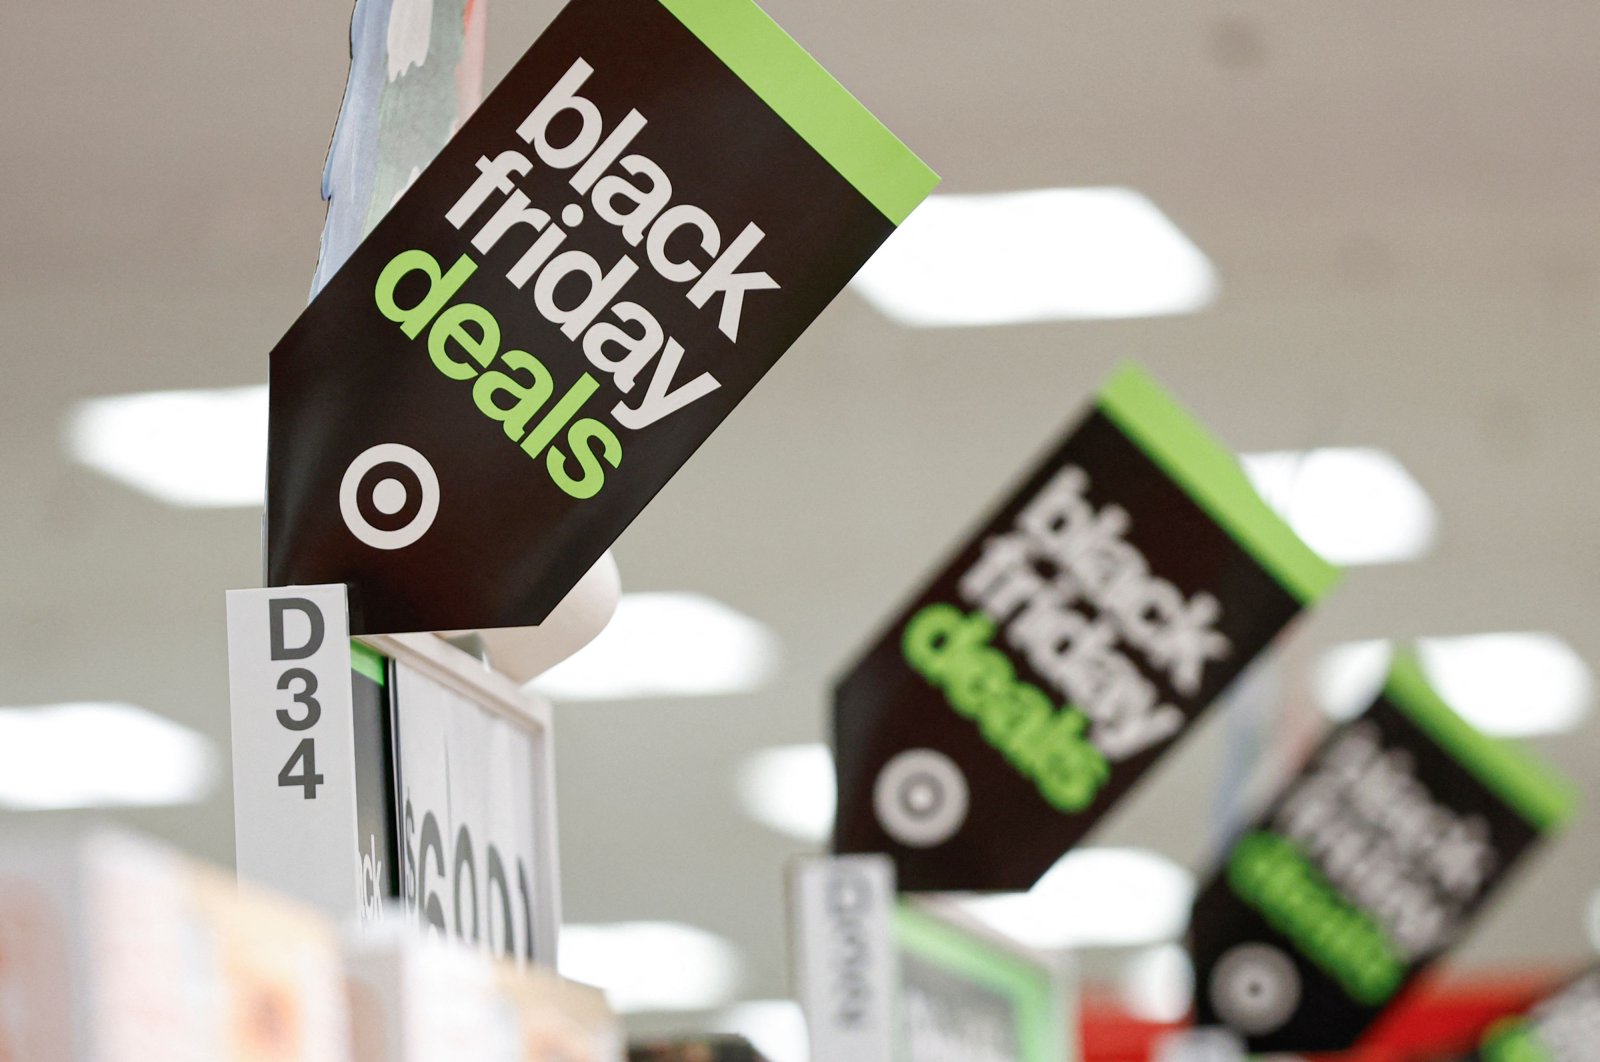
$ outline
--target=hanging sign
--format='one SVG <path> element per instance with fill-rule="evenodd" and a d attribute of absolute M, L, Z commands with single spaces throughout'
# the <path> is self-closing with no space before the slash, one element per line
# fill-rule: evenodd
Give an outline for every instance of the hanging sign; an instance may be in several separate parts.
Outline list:
<path fill-rule="evenodd" d="M 1567 816 L 1571 800 L 1563 783 L 1511 745 L 1486 737 L 1463 721 L 1432 691 L 1414 658 L 1397 659 L 1381 696 L 1365 714 L 1337 728 L 1316 751 L 1308 765 L 1232 848 L 1218 874 L 1201 890 L 1194 905 L 1189 943 L 1196 970 L 1197 1024 L 1227 1026 L 1243 1036 L 1252 1051 L 1332 1051 L 1350 1048 L 1407 984 L 1462 936 L 1472 918 L 1532 846 Z"/>
<path fill-rule="evenodd" d="M 749 0 L 573 0 L 302 314 L 272 353 L 267 528 L 268 583 L 349 583 L 353 633 L 537 625 L 929 191 L 937 178 Z"/>
<path fill-rule="evenodd" d="M 837 688 L 834 721 L 840 809 L 835 842 L 838 852 L 886 851 L 896 859 L 900 888 L 911 890 L 1016 890 L 1028 888 L 1184 734 L 1204 708 L 1295 615 L 1329 589 L 1336 577 L 1255 494 L 1237 463 L 1140 370 L 1130 366 L 1115 374 L 1092 410 L 895 620 Z"/>

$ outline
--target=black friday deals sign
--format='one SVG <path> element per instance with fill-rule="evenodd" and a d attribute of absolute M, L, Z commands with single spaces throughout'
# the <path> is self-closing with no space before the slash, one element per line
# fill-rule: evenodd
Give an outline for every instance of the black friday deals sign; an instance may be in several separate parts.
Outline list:
<path fill-rule="evenodd" d="M 1330 589 L 1336 575 L 1257 496 L 1238 465 L 1145 374 L 1127 365 L 1103 388 L 1093 409 L 895 620 L 838 686 L 833 717 L 840 804 L 834 845 L 839 852 L 887 851 L 896 861 L 901 888 L 911 890 L 1015 890 L 1029 888 L 1184 733 L 1203 709 L 1295 615 Z"/>
<path fill-rule="evenodd" d="M 749 0 L 573 0 L 301 316 L 272 352 L 267 541 L 269 584 L 348 582 L 354 633 L 533 625 L 541 620 L 934 186 L 937 178 Z"/>
<path fill-rule="evenodd" d="M 1381 695 L 1363 715 L 1335 729 L 1256 823 L 1241 836 L 1195 900 L 1188 943 L 1195 963 L 1198 1023 L 1225 1026 L 1240 1034 L 1252 1051 L 1334 1051 L 1351 1047 L 1410 982 L 1463 935 L 1473 917 L 1531 848 L 1570 814 L 1572 795 L 1549 769 L 1528 758 L 1515 746 L 1486 737 L 1458 717 L 1429 685 L 1414 656 L 1397 659 Z"/>

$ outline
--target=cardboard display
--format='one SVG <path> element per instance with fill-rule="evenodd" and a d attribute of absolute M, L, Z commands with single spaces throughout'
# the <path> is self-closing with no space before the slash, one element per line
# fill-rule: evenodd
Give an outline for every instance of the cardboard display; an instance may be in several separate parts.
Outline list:
<path fill-rule="evenodd" d="M 1223 688 L 1303 609 L 1327 592 L 1336 577 L 1259 498 L 1235 461 L 1138 369 L 1127 365 L 1103 389 L 1090 413 L 1047 456 L 897 617 L 837 686 L 833 718 L 839 794 L 835 849 L 840 852 L 886 852 L 895 858 L 901 888 L 909 890 L 1019 890 L 1028 888 L 1179 740 Z"/>
<path fill-rule="evenodd" d="M 354 634 L 537 625 L 935 184 L 937 178 L 749 0 L 573 0 L 336 274 L 272 352 L 267 539 L 269 584 L 348 583 Z"/>
<path fill-rule="evenodd" d="M 1571 793 L 1552 773 L 1509 744 L 1486 737 L 1461 720 L 1429 687 L 1414 657 L 1397 660 L 1381 696 L 1365 714 L 1333 730 L 1301 772 L 1237 841 L 1194 902 L 1189 944 L 1195 966 L 1198 1024 L 1231 1027 L 1253 1051 L 1323 1051 L 1350 1048 L 1412 980 L 1458 941 L 1483 905 L 1536 844 L 1570 812 Z"/>

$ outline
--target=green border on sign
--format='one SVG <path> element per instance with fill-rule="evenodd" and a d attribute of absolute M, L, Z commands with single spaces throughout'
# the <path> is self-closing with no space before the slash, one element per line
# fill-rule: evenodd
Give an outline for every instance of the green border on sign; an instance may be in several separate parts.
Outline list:
<path fill-rule="evenodd" d="M 1058 1062 L 1066 1057 L 1064 1000 L 1058 996 L 1056 982 L 1046 971 L 1000 949 L 927 912 L 901 902 L 895 913 L 894 927 L 896 940 L 903 951 L 1004 996 L 1014 1005 L 1023 1062 Z"/>
<path fill-rule="evenodd" d="M 386 686 L 387 671 L 386 666 L 386 658 L 375 650 L 359 641 L 351 640 L 351 670 L 372 680 L 380 686 Z"/>
<path fill-rule="evenodd" d="M 660 0 L 665 7 L 896 227 L 936 186 L 940 178 L 883 125 L 759 7 L 750 0 Z"/>
<path fill-rule="evenodd" d="M 1098 407 L 1302 605 L 1310 605 L 1326 594 L 1339 579 L 1339 571 L 1311 550 L 1253 488 L 1236 458 L 1219 444 L 1144 371 L 1129 362 L 1117 370 L 1098 396 Z"/>
<path fill-rule="evenodd" d="M 1537 829 L 1547 832 L 1569 819 L 1577 798 L 1572 785 L 1515 743 L 1487 736 L 1460 717 L 1431 686 L 1416 655 L 1410 652 L 1398 652 L 1395 657 L 1384 688 L 1385 697 L 1432 738 L 1441 747 L 1488 786 Z"/>

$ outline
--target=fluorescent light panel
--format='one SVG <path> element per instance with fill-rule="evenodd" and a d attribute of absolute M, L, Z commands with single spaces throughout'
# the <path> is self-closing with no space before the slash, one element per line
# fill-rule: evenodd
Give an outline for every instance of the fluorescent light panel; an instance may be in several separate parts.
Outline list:
<path fill-rule="evenodd" d="M 1504 632 L 1421 639 L 1415 643 L 1420 664 L 1431 685 L 1456 712 L 1483 732 L 1497 736 L 1523 737 L 1572 731 L 1584 723 L 1593 702 L 1593 674 L 1581 657 L 1559 636 L 1541 632 Z M 1392 642 L 1370 639 L 1334 647 L 1320 658 L 1312 674 L 1313 691 L 1321 708 L 1334 719 L 1349 719 L 1367 708 L 1379 693 L 1393 654 Z"/>
<path fill-rule="evenodd" d="M 1377 448 L 1351 447 L 1244 454 L 1241 460 L 1247 473 L 1261 495 L 1317 553 L 1336 565 L 1391 564 L 1418 558 L 1430 550 L 1436 537 L 1437 514 L 1427 494 L 1394 455 Z"/>
<path fill-rule="evenodd" d="M 1186 929 L 1196 886 L 1193 874 L 1166 857 L 1146 849 L 1088 848 L 1070 851 L 1027 893 L 974 897 L 962 901 L 970 912 L 990 926 L 1030 947 L 1046 950 L 1080 947 L 1152 945 L 1176 940 Z"/>
<path fill-rule="evenodd" d="M 563 926 L 559 944 L 559 970 L 564 976 L 603 989 L 612 1007 L 621 1012 L 704 1010 L 725 1005 L 732 1001 L 742 973 L 738 952 L 724 938 L 697 927 L 673 922 L 630 922 L 622 923 Z"/>
<path fill-rule="evenodd" d="M 831 833 L 836 812 L 837 795 L 834 763 L 830 747 L 819 743 L 768 748 L 754 753 L 741 764 L 736 781 L 738 803 L 749 817 L 781 834 L 803 841 L 819 843 L 827 839 Z"/>
<path fill-rule="evenodd" d="M 211 792 L 218 774 L 214 747 L 205 737 L 170 720 L 132 705 L 116 703 L 74 703 L 44 706 L 0 709 L 0 805 L 21 810 L 180 805 L 200 802 Z"/>
<path fill-rule="evenodd" d="M 623 595 L 611 621 L 594 641 L 535 680 L 532 688 L 556 700 L 610 700 L 742 693 L 760 689 L 775 673 L 779 656 L 777 638 L 762 624 L 709 597 L 687 593 L 636 593 Z"/>
<path fill-rule="evenodd" d="M 263 500 L 267 445 L 268 403 L 266 386 L 213 390 L 162 391 L 98 398 L 82 402 L 70 416 L 66 429 L 68 450 L 76 461 L 165 503 L 185 507 L 259 507 Z"/>
<path fill-rule="evenodd" d="M 1124 187 L 1045 189 L 997 194 L 933 196 L 924 202 L 884 244 L 853 281 L 855 289 L 879 311 L 902 324 L 925 327 L 992 325 L 1058 320 L 1140 317 L 1194 312 L 1213 302 L 1219 287 L 1214 267 L 1201 251 L 1144 195 Z"/>

